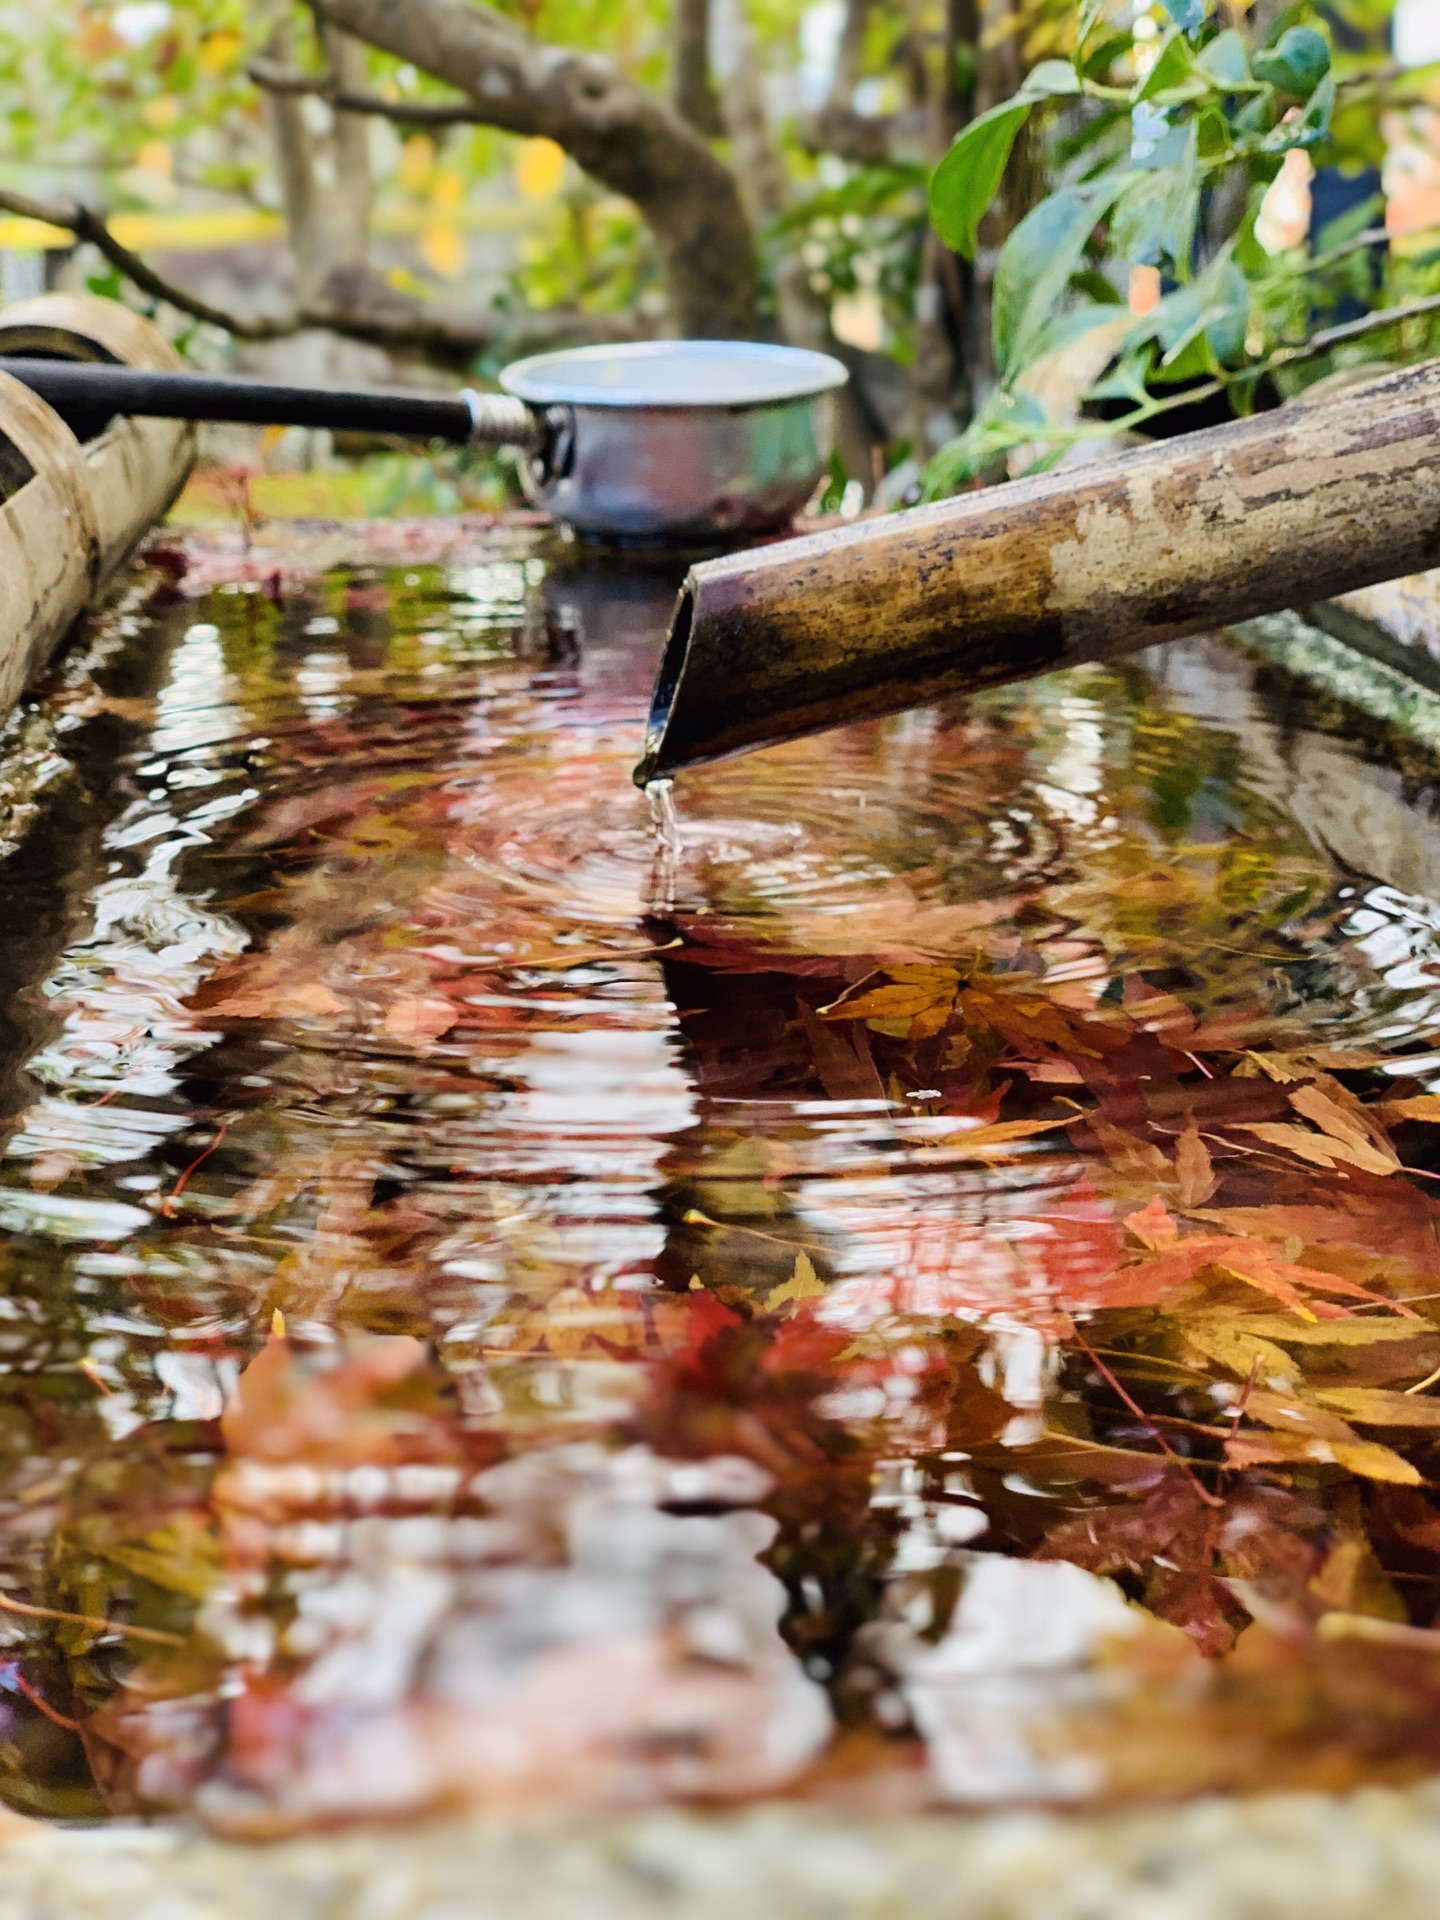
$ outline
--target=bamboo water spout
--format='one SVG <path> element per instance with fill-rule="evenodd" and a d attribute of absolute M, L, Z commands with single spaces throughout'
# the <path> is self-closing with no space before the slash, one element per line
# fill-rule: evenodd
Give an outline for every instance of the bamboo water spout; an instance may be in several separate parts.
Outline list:
<path fill-rule="evenodd" d="M 1087 467 L 1006 484 L 952 500 L 710 561 L 693 568 L 682 589 L 656 684 L 637 781 L 816 731 L 1278 611 L 1440 564 L 1440 361 L 1427 362 L 1320 399 L 1114 457 Z"/>

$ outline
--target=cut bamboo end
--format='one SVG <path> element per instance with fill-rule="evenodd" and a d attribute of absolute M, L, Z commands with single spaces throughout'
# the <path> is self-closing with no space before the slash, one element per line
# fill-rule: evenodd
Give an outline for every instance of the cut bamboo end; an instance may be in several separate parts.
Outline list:
<path fill-rule="evenodd" d="M 195 457 L 195 429 L 175 420 L 117 418 L 93 439 L 80 443 L 99 539 L 99 582 L 108 579 L 126 560 L 151 526 L 164 516 L 186 481 Z M 184 362 L 153 323 L 117 302 L 85 295 L 47 294 L 0 310 L 0 353 L 117 363 L 159 371 L 183 371 Z"/>
<path fill-rule="evenodd" d="M 0 719 L 6 714 L 28 681 L 42 666 L 92 596 L 100 578 L 100 543 L 87 470 L 79 447 L 62 422 L 21 383 L 0 378 Z"/>
<path fill-rule="evenodd" d="M 0 374 L 0 719 L 92 600 L 174 499 L 188 474 L 193 456 L 193 431 L 175 422 L 114 420 L 92 440 L 81 444 L 58 415 L 21 382 Z M 0 350 L 171 368 L 180 362 L 152 323 L 111 301 L 53 294 L 0 311 Z"/>

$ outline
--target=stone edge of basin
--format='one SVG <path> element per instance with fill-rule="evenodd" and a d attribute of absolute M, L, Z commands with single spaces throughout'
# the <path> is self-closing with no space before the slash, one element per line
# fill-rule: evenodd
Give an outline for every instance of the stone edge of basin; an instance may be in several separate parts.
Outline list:
<path fill-rule="evenodd" d="M 1200 1800 L 1165 1809 L 1081 1815 L 1029 1811 L 893 1817 L 777 1804 L 717 1814 L 675 1810 L 564 1820 L 489 1816 L 404 1827 L 349 1829 L 252 1846 L 164 1828 L 54 1829 L 14 1817 L 0 1821 L 0 1917 L 6 1920 L 268 1920 L 642 1920 L 887 1920 L 1267 1920 L 1417 1920 L 1440 1913 L 1440 1780 L 1409 1788 Z"/>
<path fill-rule="evenodd" d="M 1431 753 L 1440 753 L 1440 573 L 1438 569 L 1296 609 L 1247 621 L 1227 631 L 1243 645 L 1418 742 Z"/>

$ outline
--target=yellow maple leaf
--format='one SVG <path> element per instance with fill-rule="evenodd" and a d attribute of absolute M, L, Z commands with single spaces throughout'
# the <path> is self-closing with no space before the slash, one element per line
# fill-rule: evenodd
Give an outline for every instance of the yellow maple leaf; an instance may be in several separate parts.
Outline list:
<path fill-rule="evenodd" d="M 960 974 L 952 967 L 917 965 L 894 966 L 885 970 L 891 984 L 874 987 L 852 999 L 844 998 L 818 1010 L 824 1020 L 861 1020 L 919 1039 L 940 1033 L 952 1013 L 960 983 Z"/>
<path fill-rule="evenodd" d="M 767 1311 L 774 1312 L 785 1304 L 823 1296 L 827 1290 L 825 1284 L 819 1279 L 807 1254 L 801 1250 L 797 1255 L 794 1270 L 790 1279 L 771 1291 L 765 1302 Z"/>

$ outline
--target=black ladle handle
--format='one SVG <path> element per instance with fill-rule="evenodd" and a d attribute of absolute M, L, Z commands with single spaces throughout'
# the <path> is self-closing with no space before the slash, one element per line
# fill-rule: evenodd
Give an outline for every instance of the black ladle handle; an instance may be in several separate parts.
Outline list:
<path fill-rule="evenodd" d="M 9 356 L 0 358 L 0 371 L 19 379 L 87 437 L 115 415 L 323 428 L 492 447 L 509 446 L 544 457 L 554 425 L 517 398 L 467 389 L 448 397 L 398 389 L 298 386 L 226 376 L 152 371 L 119 365 Z"/>

